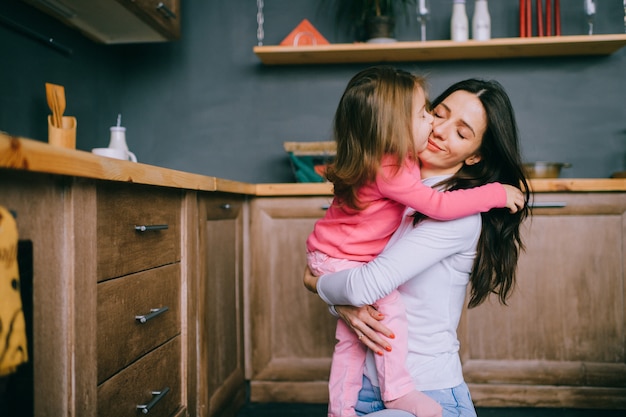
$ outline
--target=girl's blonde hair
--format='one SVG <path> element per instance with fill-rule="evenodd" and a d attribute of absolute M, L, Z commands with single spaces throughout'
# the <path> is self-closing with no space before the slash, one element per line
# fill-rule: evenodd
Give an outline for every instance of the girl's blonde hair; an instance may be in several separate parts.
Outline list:
<path fill-rule="evenodd" d="M 336 158 L 326 171 L 326 177 L 334 186 L 334 193 L 340 203 L 357 210 L 362 208 L 358 199 L 358 189 L 368 183 L 374 181 L 379 170 L 383 156 L 392 155 L 396 157 L 397 169 L 401 167 L 407 157 L 417 160 L 414 149 L 412 133 L 412 119 L 413 99 L 416 89 L 421 88 L 426 96 L 426 86 L 425 79 L 406 71 L 389 66 L 376 66 L 361 71 L 350 80 L 340 100 L 335 114 L 333 127 L 337 150 Z"/>

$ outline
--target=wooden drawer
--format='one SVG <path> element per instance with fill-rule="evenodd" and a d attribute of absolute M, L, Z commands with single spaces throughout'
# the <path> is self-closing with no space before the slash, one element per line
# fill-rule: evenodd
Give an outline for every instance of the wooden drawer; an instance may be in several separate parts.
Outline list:
<path fill-rule="evenodd" d="M 166 387 L 170 390 L 162 398 L 149 412 L 149 416 L 162 417 L 171 416 L 181 408 L 181 342 L 180 337 L 176 337 L 103 383 L 98 388 L 98 417 L 136 417 L 143 414 L 136 407 L 140 404 L 148 404 L 154 396 L 152 391 L 163 391 Z"/>
<path fill-rule="evenodd" d="M 97 317 L 98 383 L 102 382 L 143 355 L 180 333 L 181 329 L 180 298 L 180 264 L 173 264 L 100 283 L 97 287 L 97 296 L 98 300 Z M 164 307 L 169 309 L 142 323 L 135 316 L 147 315 L 154 309 L 160 309 Z"/>
<path fill-rule="evenodd" d="M 120 276 L 175 262 L 180 260 L 180 216 L 181 196 L 180 191 L 148 186 L 132 186 L 122 187 L 118 184 L 101 183 L 97 190 L 97 247 L 98 281 Z M 140 231 L 136 230 L 136 226 L 161 226 L 163 229 Z"/>

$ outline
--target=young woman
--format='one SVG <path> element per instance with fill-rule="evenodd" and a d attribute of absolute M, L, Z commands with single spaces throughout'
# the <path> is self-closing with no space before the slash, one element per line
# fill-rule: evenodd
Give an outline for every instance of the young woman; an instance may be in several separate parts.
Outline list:
<path fill-rule="evenodd" d="M 447 220 L 466 216 L 499 207 L 507 207 L 514 212 L 524 205 L 524 197 L 517 187 L 492 181 L 469 189 L 440 192 L 422 184 L 417 154 L 426 149 L 432 128 L 433 116 L 429 113 L 424 80 L 406 71 L 389 66 L 375 66 L 360 71 L 349 82 L 339 103 L 334 120 L 334 134 L 337 145 L 337 156 L 327 171 L 327 177 L 334 185 L 335 198 L 324 217 L 317 222 L 307 241 L 309 267 L 317 275 L 349 268 L 370 260 L 380 253 L 399 224 L 407 206 L 434 219 Z M 393 350 L 376 358 L 381 394 L 387 408 L 402 409 L 420 417 L 441 417 L 441 409 L 434 401 L 414 388 L 411 377 L 405 368 L 406 354 L 408 348 L 406 318 L 402 301 L 395 291 L 375 303 L 377 309 L 385 315 L 384 323 L 394 332 Z M 337 344 L 334 351 L 329 384 L 329 417 L 356 417 L 355 407 L 362 380 L 365 350 L 353 333 L 340 320 L 336 332 Z"/>
<path fill-rule="evenodd" d="M 369 347 L 360 399 L 355 408 L 359 415 L 383 409 L 372 352 L 383 351 L 391 345 L 382 335 L 388 336 L 393 333 L 380 322 L 381 314 L 367 307 L 397 288 L 406 307 L 409 346 L 406 363 L 416 389 L 436 400 L 443 408 L 443 416 L 476 416 L 469 392 L 463 380 L 456 330 L 464 304 L 467 284 L 471 283 L 470 308 L 479 305 L 493 292 L 504 304 L 514 285 L 517 260 L 523 247 L 519 228 L 529 211 L 527 206 L 514 214 L 505 209 L 493 209 L 488 212 L 445 222 L 435 221 L 408 209 L 400 226 L 381 255 L 363 266 L 317 277 L 305 273 L 305 285 L 311 290 L 317 291 L 323 300 L 336 307 L 340 315 L 365 346 Z M 433 102 L 433 130 L 426 149 L 420 153 L 421 171 L 425 184 L 443 190 L 465 189 L 496 181 L 521 187 L 525 192 L 525 202 L 529 197 L 528 186 L 523 174 L 516 123 L 510 100 L 501 85 L 496 82 L 470 79 L 453 85 Z M 407 414 L 396 410 L 385 410 L 389 413 Z M 340 305 L 361 306 L 357 308 Z"/>

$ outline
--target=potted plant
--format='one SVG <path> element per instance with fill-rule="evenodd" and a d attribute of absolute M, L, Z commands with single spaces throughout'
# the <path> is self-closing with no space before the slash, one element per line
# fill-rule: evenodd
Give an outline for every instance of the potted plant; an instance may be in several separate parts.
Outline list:
<path fill-rule="evenodd" d="M 341 27 L 349 34 L 355 37 L 356 41 L 381 42 L 388 42 L 393 41 L 396 17 L 405 14 L 408 18 L 408 6 L 414 3 L 414 0 L 321 0 L 320 7 L 325 10 L 334 11 L 336 27 Z"/>

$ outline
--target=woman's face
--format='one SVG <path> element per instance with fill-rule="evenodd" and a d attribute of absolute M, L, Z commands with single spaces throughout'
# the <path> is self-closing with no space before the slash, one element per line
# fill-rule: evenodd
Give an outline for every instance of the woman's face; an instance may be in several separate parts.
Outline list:
<path fill-rule="evenodd" d="M 432 176 L 456 173 L 464 164 L 471 165 L 480 161 L 479 149 L 487 126 L 486 114 L 481 102 L 475 95 L 466 91 L 460 90 L 451 94 L 433 110 L 434 119 L 432 132 L 429 138 L 426 149 L 419 154 L 422 174 L 424 178 Z"/>
<path fill-rule="evenodd" d="M 414 93 L 412 105 L 412 129 L 413 141 L 415 152 L 422 152 L 427 146 L 429 137 L 431 133 L 433 120 L 433 115 L 428 111 L 425 93 L 422 88 L 416 88 Z"/>

